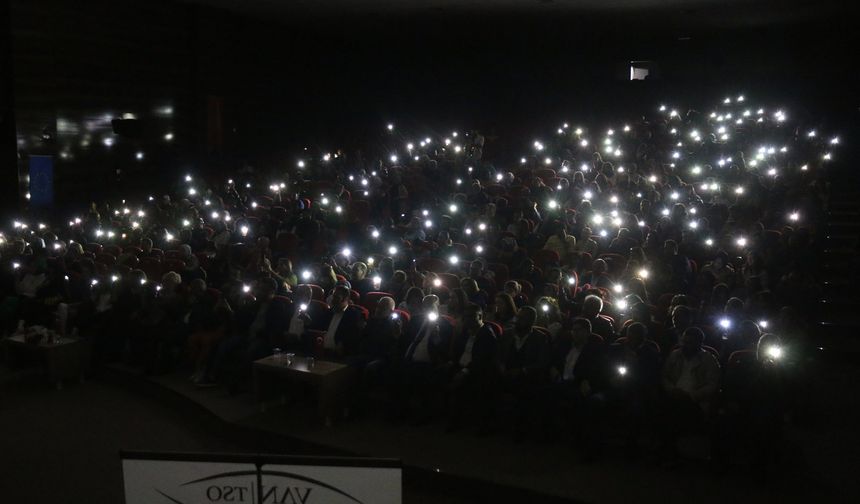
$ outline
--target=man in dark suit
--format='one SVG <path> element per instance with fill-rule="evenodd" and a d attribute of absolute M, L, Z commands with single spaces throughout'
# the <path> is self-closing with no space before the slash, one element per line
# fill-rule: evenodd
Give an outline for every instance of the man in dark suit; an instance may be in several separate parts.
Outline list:
<path fill-rule="evenodd" d="M 572 431 L 575 437 L 574 441 L 580 450 L 581 456 L 586 459 L 593 457 L 597 447 L 595 433 L 599 426 L 598 416 L 602 410 L 607 382 L 607 364 L 605 346 L 601 338 L 593 333 L 590 321 L 584 318 L 577 318 L 566 323 L 552 354 L 550 373 L 551 381 L 549 399 L 550 409 L 544 418 L 562 417 L 564 425 L 578 425 Z"/>
<path fill-rule="evenodd" d="M 337 360 L 357 354 L 360 350 L 361 336 L 365 323 L 364 316 L 359 309 L 349 304 L 350 296 L 349 290 L 346 286 L 340 285 L 333 290 L 330 310 L 320 320 L 314 321 L 315 328 L 325 332 L 323 339 L 323 346 L 326 357 Z"/>
<path fill-rule="evenodd" d="M 374 290 L 372 279 L 367 277 L 368 268 L 366 264 L 362 262 L 355 262 L 352 266 L 350 281 L 352 288 L 358 292 L 362 296 Z"/>
<path fill-rule="evenodd" d="M 581 316 L 589 320 L 591 324 L 591 331 L 596 334 L 602 337 L 606 343 L 610 343 L 614 341 L 615 337 L 615 330 L 612 324 L 608 319 L 601 315 L 602 310 L 604 306 L 602 298 L 592 294 L 585 297 L 582 307 Z"/>
<path fill-rule="evenodd" d="M 730 361 L 726 370 L 723 391 L 723 407 L 726 412 L 718 417 L 715 428 L 712 455 L 716 464 L 726 464 L 738 450 L 749 458 L 751 469 L 761 476 L 773 470 L 782 453 L 784 430 L 783 418 L 790 399 L 789 375 L 792 370 L 786 366 L 783 343 L 778 336 L 768 333 L 761 336 L 754 351 L 738 355 Z"/>
<path fill-rule="evenodd" d="M 483 312 L 479 305 L 470 302 L 464 309 L 462 319 L 463 331 L 453 340 L 451 359 L 451 379 L 449 383 L 449 421 L 448 430 L 452 431 L 458 428 L 468 405 L 473 405 L 477 410 L 479 424 L 481 429 L 486 428 L 493 402 L 495 385 L 499 372 L 499 362 L 497 358 L 497 336 L 491 325 L 483 323 Z"/>
<path fill-rule="evenodd" d="M 280 340 L 287 328 L 288 321 L 287 314 L 287 304 L 282 300 L 273 298 L 278 287 L 276 282 L 269 278 L 261 278 L 255 282 L 253 289 L 255 301 L 242 307 L 236 317 L 237 326 L 239 335 L 245 337 L 248 344 L 250 359 L 255 360 L 270 355 L 274 344 Z"/>
<path fill-rule="evenodd" d="M 593 333 L 590 321 L 584 318 L 577 318 L 566 323 L 552 353 L 550 372 L 553 383 L 558 384 L 564 388 L 565 392 L 585 397 L 601 392 L 605 389 L 607 381 L 605 351 L 602 339 Z"/>
<path fill-rule="evenodd" d="M 282 340 L 288 325 L 287 306 L 284 301 L 273 298 L 278 286 L 272 278 L 261 278 L 255 282 L 253 289 L 255 299 L 238 310 L 236 317 L 235 331 L 219 345 L 213 364 L 216 373 L 220 376 L 224 376 L 232 391 L 237 391 L 241 381 L 250 375 L 252 361 L 271 355 L 273 345 Z M 214 383 L 199 383 L 200 386 L 214 385 Z"/>
<path fill-rule="evenodd" d="M 400 347 L 405 349 L 400 367 L 400 377 L 398 390 L 400 411 L 408 413 L 412 410 L 411 404 L 417 403 L 416 413 L 418 422 L 430 419 L 435 404 L 439 402 L 445 381 L 450 343 L 453 333 L 453 328 L 450 322 L 438 314 L 439 300 L 436 295 L 427 295 L 422 301 L 422 312 L 411 319 Z"/>
<path fill-rule="evenodd" d="M 450 322 L 439 314 L 439 298 L 435 295 L 426 295 L 422 301 L 422 309 L 420 314 L 411 318 L 400 346 L 403 351 L 404 364 L 429 364 L 433 366 L 441 365 L 447 362 L 449 346 L 453 333 L 453 328 Z"/>
<path fill-rule="evenodd" d="M 606 395 L 612 411 L 620 417 L 627 444 L 628 455 L 635 456 L 642 427 L 649 423 L 651 411 L 658 400 L 661 382 L 662 358 L 660 347 L 652 340 L 648 339 L 648 328 L 643 324 L 635 321 L 626 328 L 626 337 L 613 344 L 609 350 L 609 387 Z"/>
<path fill-rule="evenodd" d="M 525 437 L 528 424 L 536 415 L 537 398 L 541 389 L 547 385 L 550 352 L 548 336 L 534 329 L 537 313 L 533 307 L 525 306 L 518 311 L 517 318 L 513 331 L 504 335 L 499 352 L 502 372 L 500 383 L 503 393 L 513 397 L 514 435 L 516 441 L 520 441 Z"/>

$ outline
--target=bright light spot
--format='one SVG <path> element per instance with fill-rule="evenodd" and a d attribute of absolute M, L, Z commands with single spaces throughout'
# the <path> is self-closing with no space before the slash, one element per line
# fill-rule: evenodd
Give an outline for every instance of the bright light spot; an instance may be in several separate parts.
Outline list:
<path fill-rule="evenodd" d="M 637 273 L 638 276 L 643 279 L 647 279 L 649 275 L 650 274 L 648 270 L 643 268 L 644 269 L 640 269 Z"/>
<path fill-rule="evenodd" d="M 798 221 L 800 217 L 799 214 L 799 212 L 793 212 L 789 215 L 789 219 L 792 221 Z"/>
<path fill-rule="evenodd" d="M 778 346 L 769 346 L 766 351 L 768 356 L 774 359 L 779 359 L 782 357 L 783 353 L 782 349 Z"/>
<path fill-rule="evenodd" d="M 724 329 L 729 329 L 731 326 L 731 321 L 727 318 L 721 318 L 719 321 L 719 325 Z"/>
<path fill-rule="evenodd" d="M 740 247 L 745 247 L 747 244 L 748 243 L 746 238 L 742 237 L 741 237 L 736 240 L 736 244 Z"/>
<path fill-rule="evenodd" d="M 619 375 L 624 376 L 627 374 L 627 368 L 624 366 L 619 366 L 617 369 Z"/>
<path fill-rule="evenodd" d="M 705 240 L 705 242 L 706 246 L 710 247 L 713 246 L 714 242 L 713 239 L 709 238 Z"/>
<path fill-rule="evenodd" d="M 389 255 L 396 255 L 398 250 L 397 247 L 393 246 L 388 247 L 388 251 Z"/>

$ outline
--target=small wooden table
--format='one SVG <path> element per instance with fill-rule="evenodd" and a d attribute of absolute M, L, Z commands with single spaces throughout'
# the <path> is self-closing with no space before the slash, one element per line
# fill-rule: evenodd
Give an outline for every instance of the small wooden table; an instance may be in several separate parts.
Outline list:
<path fill-rule="evenodd" d="M 308 357 L 294 356 L 290 359 L 283 354 L 278 360 L 273 356 L 266 357 L 255 361 L 253 365 L 255 393 L 262 411 L 266 411 L 266 403 L 263 396 L 264 377 L 274 380 L 280 379 L 287 381 L 302 383 L 309 383 L 317 389 L 318 399 L 318 412 L 328 428 L 332 425 L 332 418 L 338 411 L 342 411 L 350 377 L 352 373 L 351 368 L 344 364 L 329 361 L 313 360 Z"/>
<path fill-rule="evenodd" d="M 40 358 L 44 361 L 49 378 L 55 385 L 57 389 L 62 390 L 64 379 L 76 379 L 83 382 L 84 377 L 83 354 L 84 346 L 79 338 L 64 337 L 57 342 L 49 343 L 43 341 L 37 344 L 26 342 L 23 334 L 14 334 L 3 340 L 6 346 L 6 358 L 10 359 L 14 353 L 23 351 L 40 354 Z"/>

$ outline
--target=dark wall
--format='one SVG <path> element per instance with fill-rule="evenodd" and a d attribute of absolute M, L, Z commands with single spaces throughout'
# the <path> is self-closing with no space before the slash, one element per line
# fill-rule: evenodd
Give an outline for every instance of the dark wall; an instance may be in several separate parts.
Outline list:
<path fill-rule="evenodd" d="M 195 75 L 190 9 L 159 1 L 138 2 L 97 0 L 84 2 L 67 2 L 52 0 L 11 0 L 15 101 L 19 150 L 25 156 L 42 154 L 55 156 L 55 185 L 60 203 L 67 199 L 81 200 L 132 185 L 157 171 L 163 161 L 175 162 L 177 147 L 195 142 Z M 123 135 L 115 135 L 110 121 L 130 113 L 140 121 Z M 175 135 L 172 143 L 164 140 L 167 133 Z M 137 152 L 143 153 L 143 159 L 137 160 Z"/>
<path fill-rule="evenodd" d="M 9 7 L 8 2 L 0 0 L 0 215 L 4 215 L 18 208 L 18 185 L 19 181 L 18 174 L 16 145 L 15 140 L 14 80 L 11 70 L 11 59 L 12 51 L 11 47 Z"/>

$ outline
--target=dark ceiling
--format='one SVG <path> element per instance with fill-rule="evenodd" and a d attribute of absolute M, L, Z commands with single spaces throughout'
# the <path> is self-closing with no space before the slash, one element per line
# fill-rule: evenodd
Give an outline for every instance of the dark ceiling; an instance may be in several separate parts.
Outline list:
<path fill-rule="evenodd" d="M 421 18 L 419 17 L 524 15 L 535 17 L 591 18 L 598 22 L 634 23 L 645 20 L 652 26 L 670 26 L 691 31 L 719 28 L 742 28 L 791 24 L 801 24 L 844 15 L 852 2 L 831 0 L 583 0 L 182 0 L 187 2 L 217 7 L 234 12 L 288 22 L 311 17 L 327 19 L 352 18 L 367 16 Z"/>

